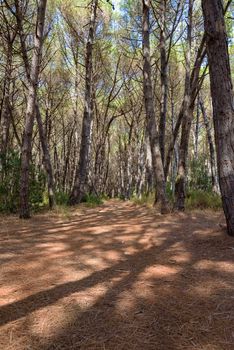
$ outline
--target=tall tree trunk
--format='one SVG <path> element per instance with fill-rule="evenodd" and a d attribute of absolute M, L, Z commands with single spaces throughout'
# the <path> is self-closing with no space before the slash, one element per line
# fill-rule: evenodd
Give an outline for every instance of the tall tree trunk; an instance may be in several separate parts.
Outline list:
<path fill-rule="evenodd" d="M 205 35 L 200 44 L 199 48 L 197 52 L 196 59 L 194 64 L 193 69 L 189 78 L 190 82 L 190 93 L 191 91 L 190 100 L 190 105 L 189 109 L 193 111 L 194 107 L 194 102 L 200 87 L 199 84 L 199 75 L 201 66 L 206 53 L 205 42 Z M 183 120 L 188 97 L 188 91 L 186 81 L 185 86 L 184 96 L 177 119 L 171 141 L 169 145 L 165 165 L 165 178 L 167 178 L 169 170 L 171 159 L 173 152 L 175 143 L 179 134 L 180 127 Z M 188 79 L 186 74 L 185 80 Z"/>
<path fill-rule="evenodd" d="M 173 196 L 174 196 L 175 190 L 175 185 L 177 172 L 178 164 L 178 145 L 176 141 L 174 145 L 173 157 L 171 167 L 171 188 Z M 175 124 L 175 111 L 174 113 L 175 108 L 174 93 L 174 89 L 172 86 L 171 93 L 171 130 L 172 134 L 174 134 Z"/>
<path fill-rule="evenodd" d="M 9 43 L 8 48 L 6 66 L 6 70 L 4 80 L 5 78 L 4 94 L 1 112 L 0 127 L 0 155 L 1 157 L 0 162 L 2 159 L 2 164 L 4 164 L 4 161 L 6 156 L 8 139 L 10 123 L 10 86 L 11 82 L 12 60 L 12 47 Z"/>
<path fill-rule="evenodd" d="M 85 104 L 82 127 L 81 144 L 80 149 L 79 162 L 78 167 L 76 173 L 74 186 L 69 201 L 71 205 L 77 204 L 81 202 L 84 197 L 86 190 L 87 183 L 90 148 L 92 128 L 93 112 L 93 49 L 96 17 L 97 17 L 98 0 L 92 0 L 91 5 L 91 12 L 89 32 L 86 48 L 86 58 L 85 67 L 86 71 L 85 80 Z"/>
<path fill-rule="evenodd" d="M 161 74 L 161 94 L 160 113 L 159 136 L 160 147 L 163 165 L 164 164 L 165 154 L 165 144 L 166 122 L 167 111 L 168 91 L 168 64 L 166 48 L 166 18 L 167 4 L 167 0 L 161 0 L 160 5 L 160 13 L 161 17 L 160 22 L 160 43 L 159 41 L 160 48 L 160 52 Z"/>
<path fill-rule="evenodd" d="M 30 218 L 29 192 L 29 171 L 31 159 L 32 147 L 32 136 L 34 120 L 35 112 L 35 106 L 37 94 L 37 89 L 41 59 L 43 40 L 44 26 L 45 20 L 46 8 L 47 0 L 39 0 L 38 4 L 36 29 L 34 37 L 34 49 L 30 74 L 29 89 L 28 94 L 26 114 L 21 157 L 21 172 L 20 185 L 21 183 L 20 192 L 20 218 Z"/>
<path fill-rule="evenodd" d="M 212 186 L 212 191 L 218 193 L 219 191 L 218 182 L 216 174 L 216 168 L 215 153 L 215 149 L 212 136 L 210 123 L 205 109 L 204 103 L 201 97 L 199 95 L 199 103 L 201 110 L 205 126 L 206 130 L 208 145 L 209 145 L 210 159 L 211 172 Z"/>
<path fill-rule="evenodd" d="M 150 0 L 142 0 L 143 4 L 142 32 L 143 59 L 144 62 L 143 67 L 143 85 L 145 106 L 147 122 L 147 126 L 150 142 L 152 157 L 152 161 L 156 182 L 156 192 L 157 198 L 161 205 L 161 212 L 164 213 L 168 211 L 168 205 L 166 195 L 166 186 L 163 166 L 159 142 L 159 136 L 157 130 L 155 114 L 153 98 L 153 94 L 151 74 L 150 46 L 150 35 L 149 30 L 150 26 L 149 22 L 150 4 Z"/>
<path fill-rule="evenodd" d="M 193 6 L 194 0 L 189 0 L 188 16 L 187 39 L 187 45 L 185 58 L 186 62 L 186 76 L 185 81 L 184 114 L 182 122 L 182 129 L 180 146 L 179 153 L 179 161 L 178 172 L 175 186 L 176 204 L 176 210 L 184 210 L 185 208 L 186 183 L 187 167 L 188 150 L 190 133 L 193 113 L 193 109 L 190 108 L 191 96 L 190 72 L 191 68 L 191 59 L 192 37 L 193 11 Z"/>
<path fill-rule="evenodd" d="M 41 145 L 43 153 L 43 164 L 47 174 L 48 194 L 49 202 L 49 206 L 51 210 L 54 206 L 55 202 L 54 193 L 54 178 L 49 149 L 44 128 L 43 125 L 39 107 L 36 101 L 36 116 L 38 127 Z"/>
<path fill-rule="evenodd" d="M 197 99 L 197 104 L 196 119 L 194 134 L 194 158 L 197 162 L 198 156 L 198 147 L 199 131 L 200 116 L 199 99 Z"/>
<path fill-rule="evenodd" d="M 37 123 L 38 125 L 39 135 L 43 153 L 43 164 L 47 175 L 49 206 L 51 210 L 55 204 L 54 189 L 54 177 L 50 154 L 46 135 L 46 131 L 44 129 L 40 109 L 38 104 L 37 97 L 35 101 L 36 111 L 35 109 Z M 23 21 L 22 15 L 22 11 L 19 2 L 19 0 L 15 0 L 16 14 L 15 12 L 17 23 L 18 31 L 20 39 L 21 48 L 23 61 L 24 63 L 27 79 L 30 86 L 31 82 L 30 67 L 29 59 L 26 46 L 25 37 L 22 21 Z"/>
<path fill-rule="evenodd" d="M 191 86 L 190 89 L 191 93 L 190 104 L 190 109 L 193 110 L 196 97 L 201 87 L 201 84 L 199 84 L 199 75 L 201 67 L 202 64 L 207 52 L 206 49 L 206 36 L 204 32 L 199 48 L 198 48 L 196 57 L 192 72 L 191 73 L 190 82 Z M 185 91 L 184 98 L 182 103 L 176 123 L 175 127 L 170 144 L 168 149 L 164 170 L 165 168 L 165 178 L 167 179 L 168 174 L 172 155 L 173 153 L 174 146 L 178 136 L 180 128 L 184 115 L 184 106 L 186 102 L 185 100 L 186 96 L 186 89 Z M 224 10 L 224 14 L 226 13 L 228 9 L 231 2 L 231 0 L 229 0 Z"/>
<path fill-rule="evenodd" d="M 223 3 L 221 0 L 203 0 L 202 5 L 205 25 L 206 41 L 210 74 L 211 93 L 213 104 L 213 113 L 217 159 L 219 178 L 223 207 L 226 218 L 228 234 L 234 236 L 234 103 L 233 88 L 231 78 L 231 73 L 227 42 L 227 37 L 224 18 Z"/>

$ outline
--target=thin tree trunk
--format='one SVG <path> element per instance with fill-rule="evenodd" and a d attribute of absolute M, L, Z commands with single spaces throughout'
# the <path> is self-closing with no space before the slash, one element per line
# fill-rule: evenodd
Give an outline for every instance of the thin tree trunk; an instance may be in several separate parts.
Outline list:
<path fill-rule="evenodd" d="M 4 81 L 5 79 L 4 89 L 4 93 L 1 112 L 0 125 L 0 162 L 2 161 L 2 165 L 4 166 L 7 149 L 9 132 L 11 117 L 10 119 L 11 114 L 10 95 L 11 78 L 12 70 L 12 42 L 9 42 L 8 45 L 7 54 L 6 67 Z"/>
<path fill-rule="evenodd" d="M 175 186 L 176 204 L 176 210 L 184 210 L 185 208 L 186 185 L 187 167 L 188 150 L 190 133 L 193 114 L 193 109 L 190 108 L 191 96 L 190 72 L 191 68 L 191 60 L 192 38 L 193 12 L 193 6 L 194 0 L 189 0 L 188 19 L 187 37 L 187 41 L 186 56 L 185 55 L 186 63 L 186 74 L 185 83 L 184 114 L 182 123 L 182 127 L 181 140 L 179 154 L 179 161 L 178 172 Z"/>
<path fill-rule="evenodd" d="M 205 126 L 206 130 L 207 138 L 209 147 L 210 157 L 211 174 L 212 184 L 212 190 L 217 193 L 219 192 L 218 179 L 217 181 L 216 170 L 215 151 L 215 149 L 212 136 L 210 123 L 205 109 L 204 103 L 201 97 L 199 95 L 199 103 L 201 110 Z"/>
<path fill-rule="evenodd" d="M 55 203 L 54 190 L 54 177 L 50 154 L 46 136 L 46 132 L 44 130 L 42 119 L 37 99 L 36 96 L 35 103 L 35 108 L 36 118 L 38 126 L 40 140 L 42 148 L 43 154 L 43 162 L 47 175 L 48 190 L 49 204 L 50 209 L 54 208 Z M 26 73 L 27 79 L 30 86 L 31 83 L 30 64 L 26 46 L 25 37 L 23 29 L 22 20 L 22 12 L 19 4 L 19 0 L 15 0 L 16 14 L 15 12 L 17 23 L 20 40 L 22 55 Z"/>
<path fill-rule="evenodd" d="M 224 16 L 223 3 L 221 0 L 203 0 L 202 5 L 205 25 L 206 41 L 210 74 L 211 93 L 213 104 L 213 113 L 217 159 L 220 187 L 224 211 L 226 218 L 228 234 L 234 236 L 234 103 L 233 88 L 231 78 L 231 73 Z"/>
<path fill-rule="evenodd" d="M 160 4 L 161 8 L 160 13 L 161 17 L 160 24 L 160 40 L 159 44 L 160 48 L 160 52 L 161 74 L 161 96 L 160 113 L 159 136 L 160 147 L 163 165 L 164 164 L 165 154 L 165 144 L 166 122 L 167 111 L 168 91 L 168 63 L 166 49 L 166 22 L 167 0 L 161 0 Z"/>
<path fill-rule="evenodd" d="M 198 156 L 198 146 L 199 130 L 200 114 L 199 103 L 199 99 L 197 99 L 197 103 L 196 120 L 194 134 L 194 158 L 197 162 Z"/>
<path fill-rule="evenodd" d="M 175 190 L 175 185 L 176 177 L 178 166 L 178 146 L 177 142 L 175 142 L 173 154 L 173 156 L 171 168 L 171 188 L 173 196 L 174 196 Z M 172 134 L 174 133 L 175 125 L 175 115 L 174 108 L 175 110 L 174 92 L 173 88 L 172 86 L 171 97 L 171 118 L 172 122 L 171 127 Z"/>
<path fill-rule="evenodd" d="M 197 52 L 196 58 L 191 75 L 190 81 L 191 83 L 191 96 L 190 109 L 193 110 L 196 97 L 201 87 L 200 85 L 199 87 L 199 75 L 201 66 L 204 59 L 207 53 L 206 48 L 206 36 L 204 32 L 204 34 Z M 164 170 L 165 168 L 165 178 L 167 179 L 168 174 L 172 155 L 173 153 L 174 146 L 177 139 L 184 114 L 184 110 L 185 98 L 184 98 L 180 109 L 176 124 L 168 150 Z M 232 0 L 229 0 L 224 10 L 224 14 L 226 13 L 229 7 Z M 186 97 L 186 92 L 185 95 Z"/>
<path fill-rule="evenodd" d="M 21 183 L 20 192 L 20 218 L 30 218 L 29 192 L 29 171 L 31 159 L 32 147 L 32 136 L 34 120 L 35 112 L 35 106 L 37 94 L 37 88 L 40 66 L 42 50 L 43 40 L 43 36 L 45 19 L 46 9 L 47 0 L 39 0 L 38 4 L 37 17 L 36 29 L 34 37 L 34 49 L 31 68 L 30 73 L 30 81 L 28 93 L 27 107 L 26 112 L 25 124 L 21 157 L 21 172 L 20 185 Z"/>
<path fill-rule="evenodd" d="M 166 186 L 163 166 L 159 142 L 159 136 L 157 131 L 153 98 L 153 94 L 151 74 L 150 46 L 150 35 L 149 30 L 150 26 L 149 22 L 150 4 L 150 0 L 142 0 L 143 4 L 142 32 L 143 60 L 144 60 L 143 69 L 143 85 L 145 106 L 147 122 L 147 126 L 150 142 L 152 157 L 152 161 L 156 182 L 156 192 L 157 198 L 161 205 L 161 212 L 165 214 L 168 210 L 168 205 L 166 195 Z"/>
<path fill-rule="evenodd" d="M 205 35 L 202 40 L 197 53 L 195 62 L 190 78 L 189 77 L 191 86 L 190 89 L 191 94 L 190 101 L 190 110 L 192 110 L 193 112 L 195 98 L 196 98 L 199 88 L 199 74 L 202 63 L 206 53 L 205 44 Z M 186 106 L 187 95 L 188 91 L 186 83 L 185 84 L 185 89 L 183 101 L 179 112 L 174 130 L 170 144 L 168 150 L 165 165 L 165 178 L 167 178 L 169 170 L 171 159 L 173 152 L 175 143 L 179 134 L 180 127 L 183 120 Z M 185 79 L 187 79 L 186 76 Z"/>
<path fill-rule="evenodd" d="M 85 82 L 85 106 L 82 127 L 81 144 L 80 149 L 79 162 L 78 167 L 76 173 L 74 186 L 69 201 L 72 206 L 81 202 L 85 195 L 87 183 L 90 148 L 92 128 L 93 112 L 93 49 L 95 29 L 95 25 L 97 14 L 98 0 L 92 0 L 91 5 L 91 12 L 89 32 L 88 39 L 86 47 L 86 58 L 85 67 L 86 71 Z"/>
<path fill-rule="evenodd" d="M 41 145 L 43 153 L 43 164 L 47 174 L 48 192 L 49 202 L 49 206 L 51 210 L 54 206 L 55 202 L 54 193 L 54 178 L 53 171 L 51 163 L 50 154 L 43 125 L 39 107 L 37 103 L 36 104 L 36 116 L 38 127 Z"/>

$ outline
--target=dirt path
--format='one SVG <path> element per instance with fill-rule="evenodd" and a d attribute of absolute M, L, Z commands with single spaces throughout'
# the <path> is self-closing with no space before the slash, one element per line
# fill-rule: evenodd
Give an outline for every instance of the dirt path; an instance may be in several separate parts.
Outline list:
<path fill-rule="evenodd" d="M 68 219 L 54 217 L 38 216 L 28 222 L 23 223 L 16 219 L 1 220 L 0 235 L 0 350 L 64 350 L 93 349 L 124 350 L 138 349 L 171 350 L 234 350 L 234 240 L 226 236 L 219 226 L 221 213 L 196 213 L 162 216 L 154 214 L 147 209 L 136 207 L 128 203 L 113 201 L 95 209 L 86 209 Z"/>

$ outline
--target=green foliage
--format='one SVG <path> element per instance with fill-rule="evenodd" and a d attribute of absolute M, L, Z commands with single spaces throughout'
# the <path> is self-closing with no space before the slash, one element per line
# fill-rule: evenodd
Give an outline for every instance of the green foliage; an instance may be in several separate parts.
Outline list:
<path fill-rule="evenodd" d="M 145 205 L 151 207 L 153 206 L 155 199 L 155 194 L 152 192 L 148 194 L 146 193 L 142 194 L 140 197 L 134 196 L 133 196 L 131 200 L 136 204 L 139 205 Z"/>
<path fill-rule="evenodd" d="M 18 153 L 13 151 L 8 153 L 10 154 L 6 157 L 1 156 L 1 163 L 4 164 L 0 172 L 1 183 L 0 184 L 0 212 L 16 212 L 18 207 L 19 199 L 19 191 L 20 169 L 20 158 Z"/>
<path fill-rule="evenodd" d="M 44 172 L 40 171 L 36 171 L 34 167 L 32 166 L 31 165 L 30 178 L 30 198 L 29 196 L 30 203 L 33 209 L 36 210 L 43 206 L 44 202 L 44 194 L 46 179 Z"/>
<path fill-rule="evenodd" d="M 207 209 L 218 210 L 222 208 L 222 204 L 221 197 L 217 194 L 213 192 L 208 192 L 201 190 L 193 190 L 188 193 L 186 200 L 186 208 L 189 209 Z"/>
<path fill-rule="evenodd" d="M 222 208 L 222 204 L 221 197 L 217 194 L 213 192 L 209 191 L 199 190 L 190 190 L 187 195 L 186 200 L 186 209 L 190 210 L 197 209 L 207 209 L 218 210 Z M 149 207 L 152 207 L 154 203 L 155 197 L 154 193 L 153 192 L 149 194 L 143 194 L 140 198 L 135 196 L 131 199 L 135 204 L 140 205 L 145 205 Z M 167 193 L 168 199 L 171 204 L 175 201 L 174 200 L 173 194 L 168 185 L 167 188 Z"/>
<path fill-rule="evenodd" d="M 166 190 L 167 198 L 170 203 L 173 203 L 174 201 L 174 195 L 173 191 L 171 187 L 171 184 L 168 182 L 166 185 Z"/>
<path fill-rule="evenodd" d="M 60 192 L 56 192 L 55 197 L 56 206 L 57 205 L 68 205 L 69 195 L 70 194 L 61 191 Z"/>
<path fill-rule="evenodd" d="M 0 171 L 0 177 L 1 181 L 0 186 L 0 212 L 7 212 L 16 213 L 19 207 L 20 178 L 20 165 L 21 165 L 19 153 L 11 150 L 5 158 L 1 157 L 1 162 L 3 165 Z M 30 194 L 30 198 L 29 198 L 32 209 L 37 209 L 43 205 L 43 201 L 45 186 L 45 174 L 37 169 L 34 165 L 31 165 L 30 170 L 30 181 L 29 186 Z"/>
<path fill-rule="evenodd" d="M 190 166 L 190 177 L 188 185 L 189 185 L 189 188 L 199 190 L 207 191 L 211 191 L 212 187 L 211 177 L 210 177 L 204 158 L 200 158 L 196 160 L 192 160 Z"/>
<path fill-rule="evenodd" d="M 84 204 L 85 202 L 87 206 L 92 207 L 93 207 L 103 204 L 103 202 L 101 198 L 96 195 L 92 194 L 86 194 L 84 198 Z"/>

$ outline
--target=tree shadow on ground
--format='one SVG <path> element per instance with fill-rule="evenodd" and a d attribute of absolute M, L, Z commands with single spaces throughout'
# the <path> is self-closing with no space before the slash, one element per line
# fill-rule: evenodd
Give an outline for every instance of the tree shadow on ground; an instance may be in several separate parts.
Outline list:
<path fill-rule="evenodd" d="M 0 324 L 1 330 L 0 343 L 4 349 L 49 349 L 145 349 L 230 350 L 234 348 L 233 320 L 234 316 L 234 241 L 222 232 L 217 224 L 221 214 L 193 213 L 169 215 L 165 217 L 152 213 L 147 209 L 113 201 L 95 210 L 88 210 L 84 213 L 67 221 L 52 219 L 41 221 L 40 217 L 24 225 L 16 233 L 14 225 L 1 233 L 2 247 L 2 270 L 3 300 L 0 310 Z"/>

